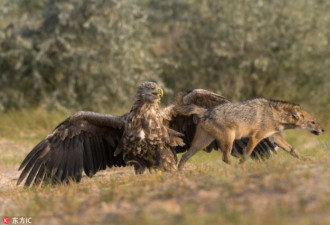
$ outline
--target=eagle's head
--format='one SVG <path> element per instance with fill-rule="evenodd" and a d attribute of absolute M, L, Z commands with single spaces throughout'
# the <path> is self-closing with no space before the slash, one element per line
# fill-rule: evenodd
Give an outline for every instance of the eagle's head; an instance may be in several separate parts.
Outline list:
<path fill-rule="evenodd" d="M 161 98 L 163 95 L 163 91 L 158 84 L 157 84 L 153 82 L 145 82 L 138 86 L 138 87 L 136 95 L 136 98 L 142 100 L 142 101 L 151 103 L 154 102 L 159 102 Z"/>

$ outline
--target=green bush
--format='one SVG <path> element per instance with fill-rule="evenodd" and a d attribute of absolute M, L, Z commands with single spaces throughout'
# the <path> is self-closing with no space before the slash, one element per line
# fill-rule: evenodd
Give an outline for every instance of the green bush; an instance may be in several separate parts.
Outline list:
<path fill-rule="evenodd" d="M 55 108 L 106 110 L 106 109 L 130 105 L 137 84 L 145 80 L 158 81 L 166 90 L 165 103 L 169 103 L 174 93 L 183 89 L 206 88 L 220 93 L 235 101 L 259 96 L 282 99 L 297 102 L 319 115 L 326 115 L 330 108 L 330 50 L 329 46 L 330 34 L 330 1 L 301 0 L 291 1 L 279 0 L 275 1 L 245 0 L 232 1 L 194 0 L 174 1 L 142 0 L 106 1 L 84 0 L 57 1 L 53 0 L 38 0 L 32 1 L 18 0 L 5 2 L 0 9 L 6 13 L 0 14 L 0 109 L 4 111 L 9 109 L 43 105 Z"/>
<path fill-rule="evenodd" d="M 11 24 L 11 28 L 3 30 L 1 45 L 1 56 L 0 60 L 1 79 L 0 104 L 2 110 L 32 106 L 43 104 L 53 107 L 92 109 L 102 110 L 107 108 L 125 104 L 131 100 L 137 83 L 157 77 L 157 65 L 153 64 L 148 51 L 149 47 L 147 42 L 149 34 L 146 24 L 146 16 L 137 5 L 137 1 L 86 1 L 82 0 L 62 1 L 55 1 L 49 0 L 44 5 L 37 21 L 34 17 L 22 24 Z"/>

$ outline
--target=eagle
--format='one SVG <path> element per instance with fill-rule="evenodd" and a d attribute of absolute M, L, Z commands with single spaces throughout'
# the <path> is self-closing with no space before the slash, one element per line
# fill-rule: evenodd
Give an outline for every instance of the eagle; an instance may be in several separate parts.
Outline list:
<path fill-rule="evenodd" d="M 136 174 L 141 174 L 147 169 L 157 169 L 168 172 L 177 171 L 177 154 L 188 150 L 193 139 L 196 128 L 196 122 L 193 116 L 181 115 L 176 109 L 176 102 L 164 108 L 159 108 L 160 101 L 163 96 L 163 90 L 159 85 L 153 82 L 144 82 L 138 86 L 133 105 L 130 111 L 120 116 L 83 111 L 75 113 L 56 126 L 54 130 L 31 150 L 21 164 L 18 170 L 22 170 L 17 182 L 18 186 L 25 178 L 25 186 L 40 185 L 47 182 L 51 184 L 74 182 L 80 182 L 83 172 L 90 178 L 99 171 L 107 168 L 133 166 Z M 201 89 L 197 89 L 187 92 L 180 92 L 180 98 L 187 104 L 193 104 L 207 108 L 230 102 L 226 98 L 213 92 Z M 268 157 L 276 148 L 268 139 L 264 139 L 255 149 L 251 157 L 258 160 L 261 156 Z M 233 146 L 233 155 L 242 155 L 248 140 L 236 140 Z M 220 144 L 215 141 L 208 146 L 205 150 L 209 152 L 213 149 L 219 149 Z"/>

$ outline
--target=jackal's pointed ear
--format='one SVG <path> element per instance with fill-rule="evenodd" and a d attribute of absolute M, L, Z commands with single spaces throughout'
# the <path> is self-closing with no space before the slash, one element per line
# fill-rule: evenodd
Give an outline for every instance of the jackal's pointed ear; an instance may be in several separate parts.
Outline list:
<path fill-rule="evenodd" d="M 292 111 L 292 115 L 295 119 L 299 120 L 298 119 L 302 116 L 297 109 L 293 109 Z"/>
<path fill-rule="evenodd" d="M 298 112 L 294 110 L 292 113 L 292 115 L 295 119 L 299 119 L 299 113 Z"/>

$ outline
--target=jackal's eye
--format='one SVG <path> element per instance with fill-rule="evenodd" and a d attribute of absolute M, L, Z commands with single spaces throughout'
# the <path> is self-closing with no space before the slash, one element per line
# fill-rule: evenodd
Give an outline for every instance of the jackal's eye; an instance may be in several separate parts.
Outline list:
<path fill-rule="evenodd" d="M 313 121 L 311 121 L 311 124 L 315 125 L 315 122 Z"/>

